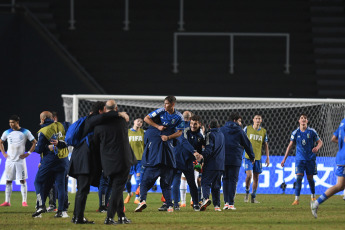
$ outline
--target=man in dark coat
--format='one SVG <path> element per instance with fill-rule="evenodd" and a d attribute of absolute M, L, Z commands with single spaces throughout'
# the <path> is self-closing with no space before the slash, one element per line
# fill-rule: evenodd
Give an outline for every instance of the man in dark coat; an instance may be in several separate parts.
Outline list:
<path fill-rule="evenodd" d="M 103 170 L 104 176 L 109 176 L 112 184 L 112 192 L 106 218 L 104 224 L 108 224 L 112 225 L 119 224 L 129 224 L 131 221 L 125 217 L 123 198 L 123 190 L 128 177 L 131 166 L 137 163 L 137 161 L 130 146 L 128 136 L 128 129 L 126 121 L 123 119 L 116 119 L 114 120 L 110 120 L 100 125 L 97 125 L 94 129 L 94 137 L 93 137 L 95 149 L 99 150 L 101 158 L 101 162 Z M 115 100 L 109 100 L 106 104 L 106 112 L 117 111 L 117 106 Z M 115 212 L 118 216 L 118 222 L 114 221 Z"/>
<path fill-rule="evenodd" d="M 90 185 L 94 186 L 98 186 L 102 169 L 100 161 L 100 156 L 95 153 L 100 152 L 95 150 L 92 140 L 92 136 L 89 136 L 88 140 L 75 147 L 70 160 L 69 175 L 77 179 L 77 186 L 78 190 L 76 194 L 75 200 L 74 215 L 71 221 L 76 224 L 93 224 L 93 221 L 89 221 L 84 218 L 84 213 L 87 197 L 90 190 Z M 105 102 L 97 102 L 93 104 L 91 114 L 86 118 L 82 132 L 83 132 L 82 136 L 84 137 L 88 135 L 93 130 L 96 125 L 101 124 L 108 120 L 120 119 L 122 117 L 128 120 L 128 115 L 123 112 L 122 113 L 118 113 L 114 111 L 110 113 L 104 113 Z"/>
<path fill-rule="evenodd" d="M 223 188 L 224 200 L 225 204 L 223 209 L 226 210 L 226 209 L 235 210 L 234 203 L 239 173 L 242 161 L 243 149 L 247 152 L 252 162 L 254 162 L 255 157 L 251 143 L 246 134 L 241 127 L 242 117 L 237 113 L 232 113 L 230 116 L 230 121 L 226 122 L 224 126 L 219 129 L 224 134 L 225 140 L 225 168 L 223 178 Z"/>

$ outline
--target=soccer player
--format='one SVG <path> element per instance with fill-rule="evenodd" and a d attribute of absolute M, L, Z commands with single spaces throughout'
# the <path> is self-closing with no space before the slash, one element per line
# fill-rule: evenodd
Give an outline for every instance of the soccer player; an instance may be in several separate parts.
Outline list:
<path fill-rule="evenodd" d="M 200 207 L 200 211 L 205 211 L 207 207 L 211 204 L 211 200 L 209 200 L 210 188 L 211 190 L 215 211 L 221 211 L 220 206 L 220 198 L 221 178 L 224 170 L 225 150 L 225 139 L 223 133 L 220 131 L 218 122 L 216 119 L 212 119 L 209 126 L 210 130 L 206 135 L 206 145 L 204 150 L 201 155 L 203 156 L 204 160 L 203 173 L 201 181 L 202 190 L 204 199 Z"/>
<path fill-rule="evenodd" d="M 338 128 L 334 133 L 331 140 L 333 142 L 338 143 L 338 148 L 339 146 L 338 152 L 336 158 L 336 162 L 337 168 L 335 172 L 338 178 L 336 185 L 333 186 L 327 189 L 317 200 L 313 201 L 311 201 L 311 210 L 312 214 L 316 219 L 317 217 L 317 212 L 319 205 L 326 201 L 329 198 L 335 194 L 343 190 L 344 190 L 345 186 L 345 119 L 343 119 L 340 124 Z"/>
<path fill-rule="evenodd" d="M 220 128 L 221 132 L 224 134 L 225 140 L 225 168 L 223 176 L 223 190 L 224 200 L 225 204 L 223 209 L 225 210 L 229 209 L 232 210 L 236 210 L 234 203 L 240 167 L 242 162 L 243 149 L 244 147 L 249 156 L 253 164 L 255 157 L 252 147 L 251 143 L 248 138 L 246 134 L 241 127 L 242 121 L 242 117 L 237 113 L 232 113 L 230 116 L 230 121 L 226 122 L 224 126 Z"/>
<path fill-rule="evenodd" d="M 130 129 L 128 131 L 129 142 L 137 160 L 137 164 L 132 166 L 130 172 L 126 186 L 128 194 L 128 195 L 124 201 L 124 203 L 128 203 L 133 195 L 131 191 L 131 178 L 133 174 L 136 174 L 135 178 L 136 180 L 136 188 L 137 190 L 140 184 L 141 162 L 141 161 L 144 149 L 144 130 L 141 128 L 143 124 L 143 120 L 142 118 L 138 118 L 134 120 L 133 127 Z M 139 194 L 136 194 L 136 197 L 134 203 L 138 204 L 140 203 L 140 199 Z"/>
<path fill-rule="evenodd" d="M 310 188 L 312 194 L 310 199 L 315 200 L 315 183 L 312 175 L 317 175 L 316 154 L 323 145 L 322 141 L 315 130 L 309 127 L 308 126 L 308 120 L 306 114 L 301 114 L 299 117 L 299 122 L 300 126 L 295 130 L 292 133 L 289 144 L 287 148 L 283 161 L 281 162 L 281 166 L 284 167 L 286 160 L 291 149 L 296 145 L 296 158 L 295 156 L 296 166 L 295 171 L 296 175 L 295 200 L 291 205 L 299 205 L 299 199 L 302 183 L 304 172 L 306 172 L 307 178 Z M 314 144 L 317 143 L 317 146 Z"/>
<path fill-rule="evenodd" d="M 184 136 L 193 147 L 196 152 L 201 153 L 203 145 L 205 145 L 205 140 L 201 132 L 200 133 L 201 123 L 201 117 L 197 115 L 194 115 L 191 117 L 190 126 L 184 129 Z M 181 179 L 180 191 L 181 197 L 181 207 L 185 207 L 186 205 L 186 198 L 187 184 L 187 180 L 185 176 L 183 175 Z M 196 183 L 198 184 L 199 173 L 196 171 L 194 171 L 196 179 Z M 201 191 L 201 186 L 198 186 L 198 192 L 200 195 Z M 200 197 L 199 194 L 198 197 Z"/>
<path fill-rule="evenodd" d="M 173 139 L 181 136 L 184 129 L 184 121 L 181 113 L 175 109 L 176 98 L 173 96 L 167 96 L 164 101 L 164 108 L 160 108 L 148 114 L 144 119 L 145 122 L 150 125 L 145 134 L 145 150 L 142 159 L 143 173 L 140 189 L 140 202 L 134 212 L 140 212 L 147 207 L 146 202 L 147 191 L 153 186 L 158 177 L 160 177 L 160 185 L 168 207 L 167 212 L 173 212 L 173 206 L 171 196 L 171 187 L 173 176 L 174 168 L 176 168 L 176 161 L 173 149 Z"/>
<path fill-rule="evenodd" d="M 19 123 L 20 119 L 17 115 L 12 115 L 9 120 L 10 129 L 7 130 L 2 134 L 0 142 L 0 149 L 3 155 L 6 159 L 5 168 L 6 179 L 5 200 L 0 206 L 11 206 L 10 201 L 12 190 L 12 180 L 20 180 L 21 187 L 22 201 L 22 206 L 27 206 L 27 182 L 26 184 L 27 174 L 26 162 L 25 158 L 28 157 L 35 148 L 36 142 L 37 142 L 34 137 L 29 130 L 20 127 Z M 25 154 L 25 145 L 28 139 L 32 144 L 30 150 Z M 8 144 L 8 151 L 6 152 L 3 144 L 6 140 Z"/>
<path fill-rule="evenodd" d="M 245 153 L 245 173 L 246 171 L 245 188 L 246 192 L 244 202 L 249 202 L 249 198 L 250 186 L 252 178 L 253 178 L 252 192 L 251 197 L 251 203 L 261 203 L 256 200 L 256 195 L 258 187 L 259 176 L 262 172 L 262 164 L 261 160 L 262 152 L 262 148 L 264 145 L 266 156 L 266 166 L 268 166 L 270 161 L 269 160 L 269 153 L 267 133 L 266 129 L 261 127 L 262 119 L 262 115 L 256 114 L 253 119 L 253 125 L 247 126 L 244 129 L 252 145 L 255 156 L 255 162 L 253 165 L 247 153 Z"/>

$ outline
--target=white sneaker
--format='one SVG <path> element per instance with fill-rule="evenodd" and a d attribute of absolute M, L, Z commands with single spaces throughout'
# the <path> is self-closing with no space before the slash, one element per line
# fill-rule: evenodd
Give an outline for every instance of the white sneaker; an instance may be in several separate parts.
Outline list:
<path fill-rule="evenodd" d="M 35 218 L 42 218 L 42 214 L 40 214 L 34 217 Z"/>
<path fill-rule="evenodd" d="M 317 218 L 317 214 L 318 206 L 316 203 L 316 201 L 311 201 L 311 208 L 312 216 L 313 214 L 314 218 Z"/>
<path fill-rule="evenodd" d="M 220 207 L 216 206 L 215 207 L 215 211 L 221 211 Z"/>
<path fill-rule="evenodd" d="M 245 195 L 244 202 L 247 203 L 249 202 L 249 194 L 246 193 Z"/>
<path fill-rule="evenodd" d="M 223 210 L 228 210 L 229 208 L 229 204 L 227 203 L 226 202 L 223 208 Z"/>
<path fill-rule="evenodd" d="M 68 218 L 69 216 L 67 213 L 67 211 L 63 211 L 62 214 L 62 218 Z"/>
<path fill-rule="evenodd" d="M 231 210 L 236 210 L 235 206 L 233 205 L 229 205 L 228 209 Z"/>

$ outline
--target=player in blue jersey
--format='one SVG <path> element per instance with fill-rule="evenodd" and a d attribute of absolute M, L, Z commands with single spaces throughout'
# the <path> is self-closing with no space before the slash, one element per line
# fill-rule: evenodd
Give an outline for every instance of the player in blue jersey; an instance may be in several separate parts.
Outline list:
<path fill-rule="evenodd" d="M 337 143 L 339 148 L 336 158 L 336 163 L 337 167 L 335 173 L 338 178 L 337 180 L 337 184 L 329 188 L 315 201 L 311 201 L 311 211 L 314 217 L 317 218 L 317 212 L 319 205 L 326 201 L 329 198 L 335 194 L 343 190 L 344 190 L 345 186 L 345 119 L 343 119 L 340 124 L 338 128 L 334 133 L 332 137 L 331 141 Z"/>
<path fill-rule="evenodd" d="M 310 188 L 312 194 L 310 199 L 315 200 L 315 182 L 312 175 L 317 175 L 316 154 L 319 150 L 322 147 L 323 143 L 316 131 L 312 128 L 308 127 L 308 120 L 306 114 L 301 114 L 299 118 L 299 122 L 300 126 L 295 130 L 292 133 L 289 144 L 286 151 L 283 161 L 281 162 L 281 166 L 284 167 L 286 160 L 291 149 L 296 145 L 296 158 L 295 156 L 296 166 L 295 170 L 296 176 L 295 200 L 291 205 L 299 205 L 299 199 L 302 183 L 304 172 L 306 172 L 307 178 Z M 317 144 L 315 147 L 315 142 Z"/>
<path fill-rule="evenodd" d="M 184 122 L 182 114 L 175 109 L 176 98 L 173 96 L 167 96 L 164 101 L 164 107 L 156 110 L 148 114 L 144 119 L 145 122 L 150 125 L 147 130 L 144 137 L 145 148 L 141 163 L 143 168 L 142 179 L 140 189 L 140 202 L 134 212 L 140 212 L 147 207 L 146 202 L 147 191 L 153 186 L 158 177 L 160 177 L 160 185 L 168 207 L 167 212 L 173 212 L 173 206 L 171 196 L 171 187 L 173 176 L 174 168 L 176 168 L 176 162 L 172 140 L 182 135 L 184 128 Z"/>

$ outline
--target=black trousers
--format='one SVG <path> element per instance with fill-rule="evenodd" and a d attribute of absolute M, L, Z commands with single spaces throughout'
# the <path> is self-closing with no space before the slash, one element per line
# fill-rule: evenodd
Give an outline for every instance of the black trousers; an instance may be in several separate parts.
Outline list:
<path fill-rule="evenodd" d="M 127 181 L 130 170 L 130 168 L 127 169 L 129 170 L 125 170 L 122 172 L 115 174 L 109 176 L 112 189 L 111 197 L 109 202 L 109 206 L 107 212 L 107 217 L 111 218 L 115 218 L 114 217 L 117 212 L 118 218 L 123 217 L 125 217 L 124 209 L 123 192 L 125 185 Z"/>
<path fill-rule="evenodd" d="M 90 175 L 86 174 L 82 174 L 77 176 L 77 189 L 78 189 L 75 197 L 74 216 L 76 218 L 79 220 L 81 220 L 84 218 L 84 214 L 87 198 L 88 195 L 90 190 L 90 186 L 91 182 Z"/>

